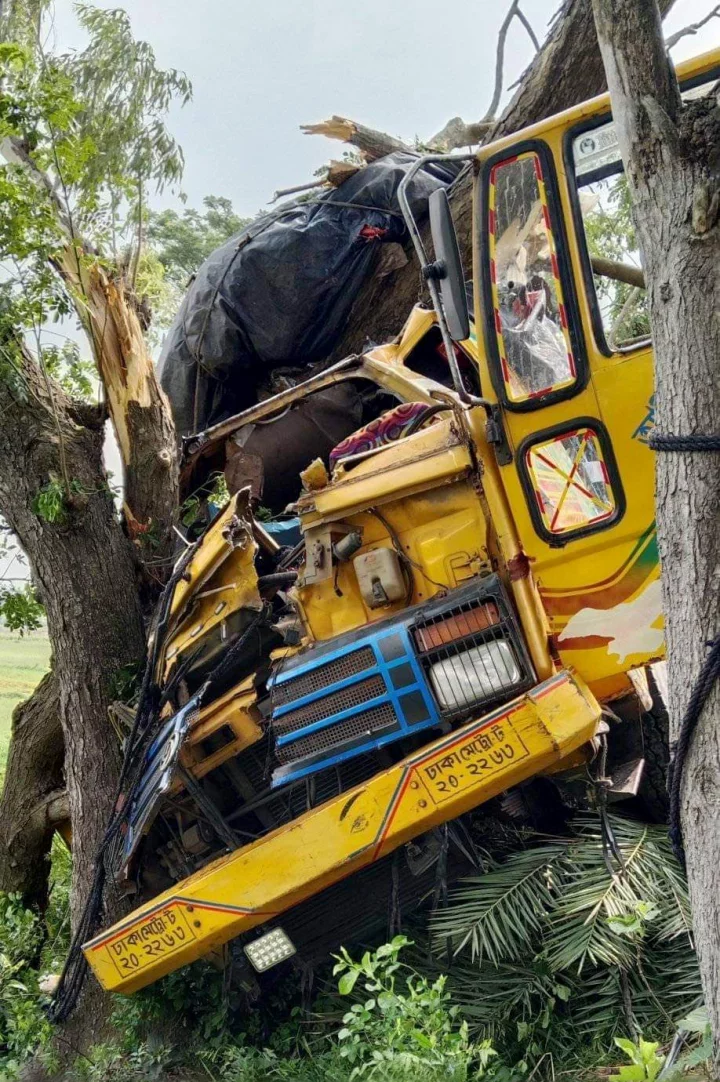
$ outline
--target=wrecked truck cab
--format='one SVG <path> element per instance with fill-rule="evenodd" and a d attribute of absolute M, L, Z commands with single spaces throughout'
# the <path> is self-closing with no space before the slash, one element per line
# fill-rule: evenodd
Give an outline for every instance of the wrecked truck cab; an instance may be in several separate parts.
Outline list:
<path fill-rule="evenodd" d="M 128 807 L 120 876 L 141 903 L 132 916 L 85 945 L 86 956 L 103 986 L 128 993 L 233 939 L 252 950 L 252 928 L 282 914 L 284 936 L 303 960 L 317 961 L 344 940 L 382 923 L 393 889 L 407 909 L 431 891 L 443 849 L 436 828 L 541 771 L 572 764 L 597 731 L 601 708 L 581 680 L 559 670 L 539 676 L 483 492 L 480 451 L 489 456 L 483 407 L 468 410 L 447 387 L 414 374 L 396 359 L 367 355 L 358 367 L 381 388 L 427 407 L 427 426 L 339 457 L 331 470 L 310 471 L 296 505 L 304 543 L 290 570 L 258 574 L 255 561 L 284 558 L 253 517 L 249 490 L 238 493 L 186 557 L 171 594 L 155 667 L 160 707 L 156 734 L 143 753 L 139 784 Z M 472 870 L 471 848 L 457 834 L 442 861 L 453 877 Z M 349 902 L 363 883 L 373 884 L 361 914 Z"/>

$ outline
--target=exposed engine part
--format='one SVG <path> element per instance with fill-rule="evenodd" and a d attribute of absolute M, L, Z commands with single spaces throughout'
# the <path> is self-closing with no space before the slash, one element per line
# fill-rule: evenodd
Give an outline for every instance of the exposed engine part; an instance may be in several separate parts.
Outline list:
<path fill-rule="evenodd" d="M 398 554 L 391 548 L 381 547 L 355 557 L 353 563 L 363 599 L 370 609 L 382 607 L 406 597 L 407 588 Z"/>
<path fill-rule="evenodd" d="M 332 551 L 338 561 L 344 562 L 350 559 L 359 549 L 362 545 L 362 534 L 358 531 L 352 531 L 334 545 Z"/>

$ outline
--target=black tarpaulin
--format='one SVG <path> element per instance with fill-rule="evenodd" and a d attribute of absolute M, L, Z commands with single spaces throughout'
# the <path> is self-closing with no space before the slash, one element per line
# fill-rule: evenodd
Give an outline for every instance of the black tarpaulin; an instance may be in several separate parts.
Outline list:
<path fill-rule="evenodd" d="M 360 286 L 374 267 L 382 243 L 404 240 L 406 232 L 396 195 L 404 173 L 417 156 L 401 152 L 387 156 L 361 169 L 340 186 L 312 201 L 298 202 L 260 218 L 213 253 L 198 270 L 165 341 L 159 364 L 160 381 L 169 397 L 179 432 L 184 434 L 202 429 L 256 402 L 258 386 L 274 367 L 291 366 L 302 368 L 324 359 L 336 344 Z M 417 173 L 408 190 L 409 202 L 418 219 L 425 215 L 428 196 L 439 186 L 448 186 L 459 173 L 459 163 L 433 163 Z"/>

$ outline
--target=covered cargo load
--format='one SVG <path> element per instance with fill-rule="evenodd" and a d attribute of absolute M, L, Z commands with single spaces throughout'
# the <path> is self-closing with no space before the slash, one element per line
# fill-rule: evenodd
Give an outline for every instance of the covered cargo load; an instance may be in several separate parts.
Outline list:
<path fill-rule="evenodd" d="M 360 285 L 375 266 L 381 244 L 404 241 L 406 229 L 397 199 L 397 189 L 416 156 L 398 151 L 362 168 L 338 187 L 315 199 L 294 202 L 259 218 L 217 250 L 200 266 L 165 341 L 159 365 L 161 383 L 170 400 L 178 430 L 183 434 L 198 431 L 257 402 L 259 386 L 278 368 L 306 369 L 329 356 L 343 328 Z M 414 178 L 408 190 L 409 203 L 418 216 L 424 215 L 431 191 L 452 184 L 461 166 L 457 162 L 427 164 Z"/>

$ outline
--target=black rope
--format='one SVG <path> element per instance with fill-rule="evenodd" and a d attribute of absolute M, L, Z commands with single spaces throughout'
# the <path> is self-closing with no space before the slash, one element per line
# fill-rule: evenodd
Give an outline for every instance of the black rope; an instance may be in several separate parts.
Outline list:
<path fill-rule="evenodd" d="M 695 729 L 700 718 L 707 700 L 720 674 L 720 636 L 708 644 L 710 649 L 695 684 L 682 721 L 669 773 L 669 833 L 674 852 L 681 864 L 685 865 L 685 860 L 680 813 L 682 777 L 684 765 Z"/>
<path fill-rule="evenodd" d="M 669 770 L 668 784 L 669 796 L 669 834 L 674 853 L 681 864 L 685 866 L 685 855 L 682 835 L 681 814 L 681 791 L 684 766 L 695 730 L 710 694 L 720 675 L 720 636 L 706 644 L 710 649 L 696 681 L 683 717 Z M 652 450 L 666 452 L 720 452 L 720 436 L 700 435 L 681 436 L 665 435 L 653 432 L 648 441 Z"/>
<path fill-rule="evenodd" d="M 653 432 L 650 436 L 648 442 L 650 447 L 656 451 L 681 452 L 715 452 L 720 451 L 720 436 L 697 435 L 685 436 L 663 435 Z"/>

